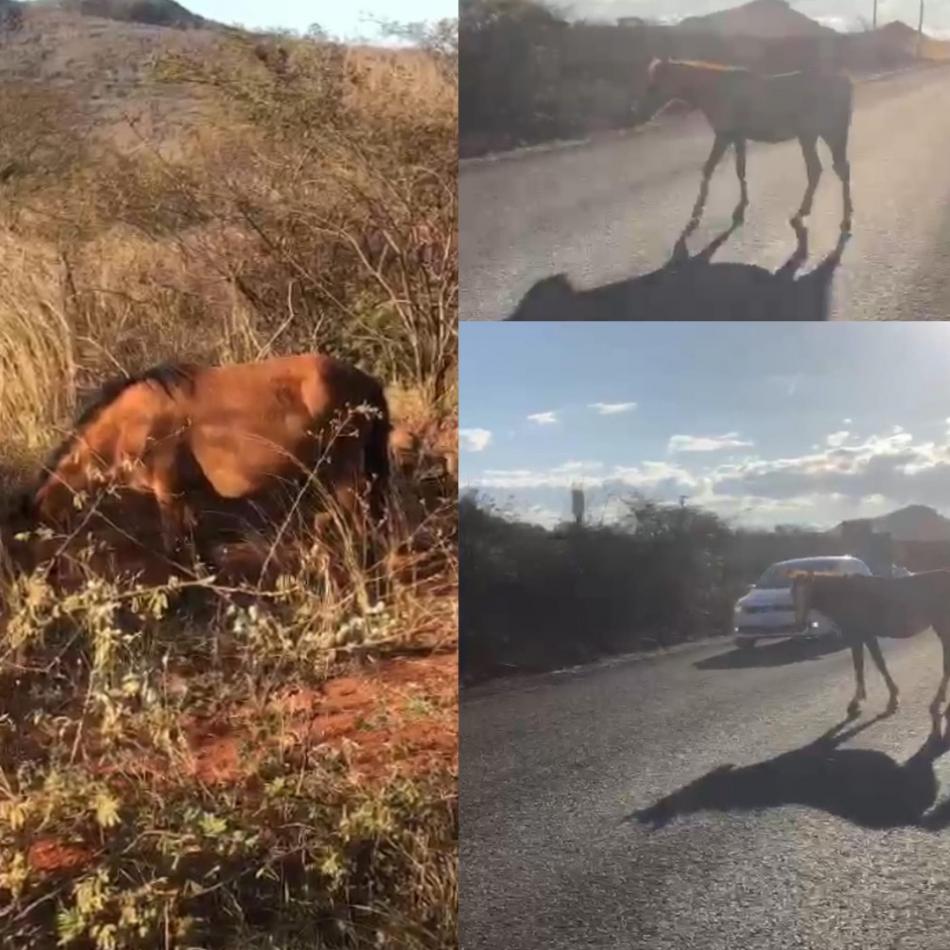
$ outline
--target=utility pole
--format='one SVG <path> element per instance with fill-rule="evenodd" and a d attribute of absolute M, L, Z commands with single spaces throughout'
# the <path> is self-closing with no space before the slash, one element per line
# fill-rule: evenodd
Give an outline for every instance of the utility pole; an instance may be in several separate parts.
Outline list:
<path fill-rule="evenodd" d="M 872 29 L 877 30 L 878 16 L 878 0 L 874 0 L 873 7 Z"/>
<path fill-rule="evenodd" d="M 571 490 L 572 502 L 572 511 L 576 527 L 580 528 L 583 525 L 585 512 L 585 495 L 582 487 L 578 486 L 574 486 Z"/>
<path fill-rule="evenodd" d="M 923 46 L 923 28 L 925 8 L 925 0 L 920 0 L 918 34 L 917 57 L 919 60 L 922 56 Z"/>

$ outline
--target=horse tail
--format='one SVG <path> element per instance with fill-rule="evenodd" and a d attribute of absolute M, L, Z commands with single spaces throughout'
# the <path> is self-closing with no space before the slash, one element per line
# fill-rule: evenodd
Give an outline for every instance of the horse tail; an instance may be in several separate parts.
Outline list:
<path fill-rule="evenodd" d="M 370 480 L 369 499 L 370 515 L 374 523 L 381 523 L 386 515 L 390 475 L 389 439 L 392 427 L 388 404 L 382 387 L 377 384 L 370 401 L 370 406 L 374 411 L 370 420 L 369 429 L 364 452 L 364 462 L 366 474 Z"/>

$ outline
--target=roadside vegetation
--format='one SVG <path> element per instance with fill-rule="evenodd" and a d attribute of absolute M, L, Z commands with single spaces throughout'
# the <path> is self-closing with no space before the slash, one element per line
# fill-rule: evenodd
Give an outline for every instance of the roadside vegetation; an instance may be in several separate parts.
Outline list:
<path fill-rule="evenodd" d="M 5 77 L 0 93 L 0 503 L 30 482 L 90 392 L 107 379 L 169 360 L 240 362 L 283 353 L 321 351 L 352 361 L 384 380 L 400 439 L 395 465 L 394 537 L 379 564 L 366 569 L 355 537 L 329 549 L 319 537 L 298 536 L 291 567 L 283 568 L 273 537 L 256 538 L 232 554 L 233 578 L 202 569 L 186 580 L 138 577 L 134 551 L 105 573 L 95 537 L 62 540 L 72 582 L 64 592 L 42 570 L 24 577 L 0 562 L 0 945 L 14 947 L 431 948 L 456 946 L 457 812 L 457 580 L 455 474 L 457 401 L 457 64 L 454 23 L 432 29 L 402 28 L 416 43 L 405 49 L 348 48 L 314 36 L 253 36 L 225 30 L 197 46 L 170 42 L 151 58 L 137 94 L 162 104 L 163 122 L 150 124 L 89 99 L 85 87 Z M 266 583 L 248 580 L 240 559 L 275 563 Z"/>
<path fill-rule="evenodd" d="M 734 600 L 773 562 L 798 557 L 847 553 L 837 536 L 789 528 L 758 532 L 732 527 L 713 513 L 691 506 L 669 506 L 634 497 L 628 501 L 629 516 L 611 525 L 593 526 L 563 525 L 553 530 L 513 520 L 476 495 L 468 494 L 460 502 L 460 555 L 465 606 L 459 618 L 462 682 L 472 683 L 511 673 L 552 670 L 614 654 L 662 648 L 696 639 L 731 633 Z"/>
<path fill-rule="evenodd" d="M 723 12 L 743 5 L 732 0 L 722 0 L 720 12 L 681 23 L 657 22 L 631 16 L 610 23 L 604 15 L 598 22 L 568 18 L 565 5 L 538 0 L 461 0 L 460 147 L 463 158 L 547 141 L 585 137 L 593 133 L 630 128 L 636 104 L 645 91 L 648 67 L 654 56 L 713 61 L 770 73 L 819 68 L 843 68 L 857 75 L 950 61 L 950 42 L 925 36 L 919 50 L 916 30 L 900 22 L 840 34 L 778 3 L 750 2 L 756 24 L 768 19 L 767 30 L 735 30 L 742 11 Z"/>

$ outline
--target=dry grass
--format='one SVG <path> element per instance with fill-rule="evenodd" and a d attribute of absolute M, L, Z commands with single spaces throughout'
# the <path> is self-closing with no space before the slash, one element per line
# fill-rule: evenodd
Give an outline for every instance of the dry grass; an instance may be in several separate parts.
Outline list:
<path fill-rule="evenodd" d="M 124 135 L 94 110 L 84 126 L 82 89 L 56 88 L 58 124 L 40 104 L 49 82 L 28 97 L 0 96 L 0 143 L 12 129 L 37 145 L 0 182 L 0 497 L 32 478 L 90 390 L 105 379 L 171 358 L 228 362 L 316 349 L 349 358 L 385 379 L 400 435 L 393 540 L 381 563 L 366 571 L 358 538 L 324 539 L 272 528 L 223 554 L 223 569 L 170 577 L 137 576 L 136 539 L 99 529 L 71 540 L 51 539 L 67 587 L 55 587 L 47 572 L 0 576 L 0 944 L 13 946 L 174 947 L 442 947 L 456 944 L 455 682 L 457 574 L 454 492 L 442 473 L 455 468 L 457 267 L 455 236 L 455 86 L 445 61 L 423 54 L 346 50 L 286 39 L 258 46 L 230 38 L 197 60 L 180 47 L 147 72 L 170 104 L 202 101 L 201 119 L 125 128 Z M 267 584 L 252 580 L 263 558 L 270 561 Z"/>

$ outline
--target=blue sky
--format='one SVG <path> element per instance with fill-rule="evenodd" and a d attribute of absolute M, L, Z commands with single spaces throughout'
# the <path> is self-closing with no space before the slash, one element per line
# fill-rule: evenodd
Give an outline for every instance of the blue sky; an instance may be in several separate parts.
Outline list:
<path fill-rule="evenodd" d="M 575 17 L 611 19 L 622 16 L 640 16 L 666 19 L 706 13 L 741 4 L 727 0 L 563 0 L 554 4 Z M 874 0 L 791 0 L 791 6 L 808 15 L 838 29 L 854 29 L 861 18 L 871 19 Z M 879 24 L 898 18 L 916 27 L 919 13 L 919 0 L 879 0 Z M 950 0 L 926 0 L 926 23 L 933 33 L 950 33 Z"/>
<path fill-rule="evenodd" d="M 332 35 L 348 37 L 374 34 L 372 28 L 363 22 L 364 16 L 407 22 L 457 17 L 458 7 L 456 0 L 344 0 L 338 3 L 325 0 L 269 0 L 263 3 L 258 0 L 180 0 L 192 12 L 226 23 L 237 23 L 254 28 L 280 27 L 306 30 L 312 23 L 317 23 Z"/>
<path fill-rule="evenodd" d="M 461 326 L 461 481 L 523 517 L 550 525 L 567 514 L 571 482 L 586 484 L 595 518 L 610 518 L 624 496 L 634 492 L 671 502 L 681 494 L 732 519 L 759 526 L 786 523 L 830 526 L 845 518 L 877 515 L 915 501 L 950 512 L 950 324 L 871 323 L 793 324 L 618 324 L 468 323 Z"/>

